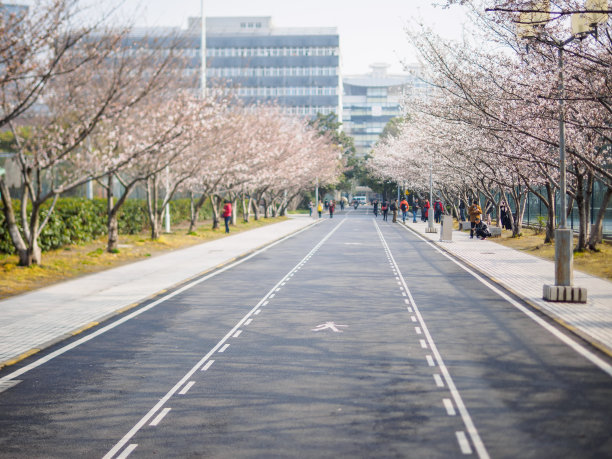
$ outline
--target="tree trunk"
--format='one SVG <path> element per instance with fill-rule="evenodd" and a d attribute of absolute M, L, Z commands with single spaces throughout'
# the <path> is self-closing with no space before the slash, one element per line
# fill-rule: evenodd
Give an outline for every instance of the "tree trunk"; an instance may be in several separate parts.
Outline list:
<path fill-rule="evenodd" d="M 241 199 L 242 205 L 243 221 L 246 223 L 250 222 L 249 221 L 249 213 L 251 205 L 251 200 L 250 195 L 246 200 L 244 194 Z"/>
<path fill-rule="evenodd" d="M 28 257 L 26 244 L 19 230 L 19 228 L 16 222 L 12 201 L 8 187 L 3 177 L 0 175 L 0 193 L 3 205 L 3 211 L 8 231 L 13 245 L 19 257 L 19 266 L 28 266 Z"/>
<path fill-rule="evenodd" d="M 205 194 L 202 194 L 198 201 L 194 203 L 193 192 L 190 195 L 191 202 L 190 209 L 190 224 L 189 228 L 188 233 L 194 232 L 196 228 L 200 210 L 205 202 L 207 197 Z"/>
<path fill-rule="evenodd" d="M 109 175 L 107 189 L 107 227 L 108 231 L 107 248 L 107 252 L 112 253 L 118 249 L 118 228 L 117 209 L 115 209 L 113 195 L 113 179 L 112 175 Z"/>
<path fill-rule="evenodd" d="M 256 196 L 256 199 L 252 200 L 253 199 L 250 199 L 250 203 L 251 203 L 253 208 L 254 216 L 255 221 L 258 221 L 260 217 L 259 210 L 259 203 L 260 199 Z"/>
<path fill-rule="evenodd" d="M 269 208 L 267 200 L 264 198 L 263 197 L 264 209 L 264 219 L 270 218 L 269 217 Z"/>
<path fill-rule="evenodd" d="M 214 230 L 219 228 L 219 215 L 218 202 L 219 198 L 215 195 L 211 195 L 211 203 L 213 215 L 212 214 L 213 220 L 212 229 Z"/>
<path fill-rule="evenodd" d="M 610 199 L 612 196 L 612 187 L 608 187 L 603 197 L 601 205 L 598 213 L 597 218 L 591 230 L 588 246 L 590 250 L 597 250 L 597 244 L 601 243 L 603 238 L 602 234 L 603 226 L 603 222 L 605 215 Z"/>
<path fill-rule="evenodd" d="M 160 226 L 158 218 L 157 203 L 157 177 L 158 176 L 154 175 L 147 180 L 147 185 L 146 189 L 147 193 L 147 205 L 149 220 L 151 227 L 151 239 L 155 240 L 159 239 L 160 235 Z"/>
<path fill-rule="evenodd" d="M 579 172 L 576 167 L 576 203 L 578 208 L 579 220 L 579 228 L 578 241 L 575 250 L 578 251 L 584 251 L 586 248 L 586 240 L 588 220 L 587 204 L 585 202 L 585 185 L 584 174 Z M 561 209 L 561 212 L 565 212 L 567 209 Z"/>

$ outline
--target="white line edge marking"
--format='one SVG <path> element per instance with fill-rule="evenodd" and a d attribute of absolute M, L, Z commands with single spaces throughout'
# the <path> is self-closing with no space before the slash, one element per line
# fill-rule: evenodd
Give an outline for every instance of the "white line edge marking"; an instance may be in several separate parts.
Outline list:
<path fill-rule="evenodd" d="M 191 381 L 185 385 L 183 389 L 179 392 L 179 395 L 185 395 L 191 388 L 195 383 L 195 381 Z"/>
<path fill-rule="evenodd" d="M 46 356 L 35 361 L 28 365 L 5 376 L 0 378 L 0 382 L 13 379 L 65 353 L 66 352 L 79 346 L 147 311 L 175 296 L 205 281 L 237 266 L 279 244 L 309 229 L 312 226 L 307 226 L 268 245 L 254 252 L 247 256 L 181 287 L 169 294 L 139 309 L 80 339 L 53 352 Z"/>
<path fill-rule="evenodd" d="M 464 432 L 462 431 L 457 431 L 456 434 L 457 440 L 459 444 L 461 451 L 464 455 L 470 455 L 472 454 L 472 450 L 468 440 Z"/>
<path fill-rule="evenodd" d="M 174 387 L 151 408 L 148 413 L 143 416 L 121 440 L 120 439 L 102 459 L 112 459 L 115 455 L 147 422 L 178 390 L 200 367 L 206 363 L 211 356 L 236 332 L 251 315 L 260 312 L 260 306 L 285 279 L 286 274 L 276 285 L 272 287 L 266 295 L 262 298 L 258 304 L 250 310 L 221 340 L 189 371 L 185 375 L 181 380 L 176 383 Z M 311 251 L 309 255 L 314 252 L 327 241 L 346 220 L 341 220 Z M 279 243 L 287 238 L 276 241 Z M 230 264 L 226 269 L 229 269 Z M 248 259 L 246 258 L 240 261 Z"/>
<path fill-rule="evenodd" d="M 431 355 L 427 355 L 426 357 L 427 363 L 428 361 L 428 366 L 433 367 L 435 366 L 435 363 Z"/>
<path fill-rule="evenodd" d="M 220 353 L 224 353 L 230 345 L 231 344 L 227 343 L 225 344 L 220 348 L 218 352 Z"/>
<path fill-rule="evenodd" d="M 259 310 L 255 311 L 254 315 L 257 315 L 261 313 L 261 309 L 257 309 Z"/>
<path fill-rule="evenodd" d="M 233 336 L 233 338 L 237 338 L 242 334 L 243 330 L 238 330 Z"/>
<path fill-rule="evenodd" d="M 210 360 L 202 367 L 201 371 L 206 371 L 212 366 L 215 361 L 216 360 Z"/>
<path fill-rule="evenodd" d="M 126 458 L 137 448 L 138 444 L 131 444 L 116 458 L 119 459 L 124 459 Z"/>
<path fill-rule="evenodd" d="M 455 416 L 456 414 L 456 412 L 453 405 L 451 400 L 446 398 L 444 400 L 443 398 L 443 403 L 448 415 L 451 416 Z"/>
<path fill-rule="evenodd" d="M 149 425 L 152 426 L 157 426 L 171 410 L 171 408 L 167 407 L 162 409 L 162 410 Z"/>
<path fill-rule="evenodd" d="M 427 344 L 425 340 L 421 339 L 420 342 L 421 348 L 426 349 L 427 349 Z"/>
<path fill-rule="evenodd" d="M 433 376 L 437 387 L 444 387 L 444 384 L 439 374 L 434 374 Z"/>
<path fill-rule="evenodd" d="M 412 323 L 413 322 L 417 322 L 417 320 L 415 316 L 411 316 Z"/>
<path fill-rule="evenodd" d="M 251 318 L 247 320 L 244 325 L 247 326 L 251 324 L 253 320 L 252 318 Z"/>
<path fill-rule="evenodd" d="M 415 327 L 415 329 L 416 333 L 420 335 L 421 333 L 422 335 L 422 331 L 420 327 Z"/>
<path fill-rule="evenodd" d="M 580 355 L 593 363 L 610 376 L 612 376 L 612 366 L 583 346 L 568 336 L 563 333 L 517 301 L 461 262 L 448 254 L 438 247 L 432 242 L 407 228 L 404 230 L 409 231 L 417 237 L 426 242 L 434 249 L 470 274 L 494 292 L 507 301 L 571 348 Z"/>
<path fill-rule="evenodd" d="M 478 455 L 481 459 L 489 459 L 489 455 L 472 420 L 454 383 L 449 372 L 444 363 L 435 343 L 432 338 L 421 314 L 404 279 L 398 266 L 393 258 L 394 263 L 407 292 L 411 304 L 418 318 L 430 347 L 433 354 L 438 363 L 439 368 L 458 409 L 462 419 Z M 388 247 L 381 230 L 374 220 L 375 226 L 384 246 Z"/>

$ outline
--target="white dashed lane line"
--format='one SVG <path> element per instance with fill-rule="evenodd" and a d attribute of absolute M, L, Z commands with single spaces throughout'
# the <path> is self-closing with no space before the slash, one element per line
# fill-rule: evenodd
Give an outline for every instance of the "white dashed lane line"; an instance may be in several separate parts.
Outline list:
<path fill-rule="evenodd" d="M 289 274 L 294 273 L 340 228 L 345 221 L 344 219 L 328 233 L 324 236 L 310 252 L 274 286 L 270 290 L 233 328 L 174 385 L 129 431 L 107 452 L 103 459 L 109 459 L 119 457 L 127 457 L 139 444 L 128 444 L 131 439 L 157 414 L 157 415 L 149 425 L 156 427 L 171 409 L 164 406 L 187 382 L 200 367 L 202 372 L 208 370 L 214 361 L 209 359 L 217 352 L 222 353 L 231 345 L 225 342 L 232 337 L 238 337 L 237 333 L 251 316 L 258 315 L 261 311 L 260 307 L 265 306 L 276 294 L 272 292 L 279 291 L 282 283 L 287 281 Z M 222 270 L 223 271 L 229 269 L 229 267 Z"/>
<path fill-rule="evenodd" d="M 417 322 L 421 325 L 414 328 L 417 335 L 425 335 L 425 340 L 419 340 L 422 348 L 429 348 L 434 355 L 427 355 L 426 359 L 429 367 L 438 366 L 454 401 L 454 406 L 451 399 L 443 398 L 443 403 L 449 416 L 454 416 L 458 413 L 454 410 L 456 405 L 472 442 L 480 459 L 488 459 L 489 455 L 454 383 L 431 336 L 422 316 L 415 302 L 396 262 L 378 224 L 374 221 L 377 232 L 389 259 L 394 275 L 400 278 L 400 291 L 403 296 L 409 296 L 404 300 L 408 307 L 408 312 L 416 314 L 410 318 L 413 323 Z M 458 444 L 463 454 L 472 454 L 472 449 L 469 440 L 463 431 L 456 433 Z M 433 375 L 437 387 L 444 387 L 444 381 L 438 373 Z"/>

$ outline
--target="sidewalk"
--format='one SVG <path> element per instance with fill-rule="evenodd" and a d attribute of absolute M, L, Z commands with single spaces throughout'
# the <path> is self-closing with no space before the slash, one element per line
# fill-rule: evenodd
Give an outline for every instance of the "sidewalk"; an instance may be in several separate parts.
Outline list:
<path fill-rule="evenodd" d="M 421 236 L 435 242 L 437 246 L 465 262 L 478 271 L 524 300 L 609 355 L 612 355 L 612 282 L 574 270 L 574 286 L 587 288 L 587 303 L 560 303 L 550 302 L 542 300 L 543 284 L 554 284 L 554 262 L 541 259 L 496 243 L 491 239 L 482 240 L 469 238 L 469 232 L 453 231 L 452 242 L 440 242 L 440 224 L 433 225 L 437 228 L 438 233 L 425 233 L 426 223 L 419 222 L 414 223 L 407 221 L 406 226 Z"/>
<path fill-rule="evenodd" d="M 144 300 L 215 268 L 229 263 L 240 257 L 315 223 L 317 221 L 305 216 L 243 232 L 213 241 L 163 254 L 155 257 L 58 284 L 0 301 L 0 368 L 9 365 L 95 325 L 140 303 Z"/>

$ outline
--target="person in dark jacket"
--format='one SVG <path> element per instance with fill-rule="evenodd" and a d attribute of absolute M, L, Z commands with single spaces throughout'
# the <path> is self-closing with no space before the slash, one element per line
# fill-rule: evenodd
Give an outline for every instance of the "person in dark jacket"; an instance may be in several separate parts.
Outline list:
<path fill-rule="evenodd" d="M 441 219 L 441 215 L 443 214 L 444 208 L 442 203 L 440 199 L 438 197 L 434 203 L 434 215 L 435 221 L 436 223 L 440 223 Z"/>
<path fill-rule="evenodd" d="M 385 199 L 382 204 L 381 209 L 383 217 L 383 221 L 387 221 L 388 212 L 389 208 L 388 203 Z"/>

